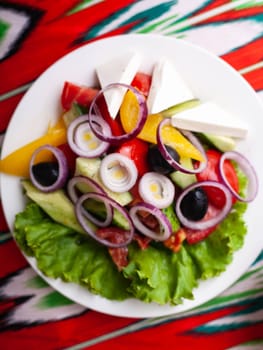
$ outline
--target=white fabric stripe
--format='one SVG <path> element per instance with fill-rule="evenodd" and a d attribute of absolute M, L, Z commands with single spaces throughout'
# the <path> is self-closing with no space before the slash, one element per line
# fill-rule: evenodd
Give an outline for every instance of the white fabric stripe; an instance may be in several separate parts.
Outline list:
<path fill-rule="evenodd" d="M 33 83 L 28 83 L 10 91 L 1 95 L 0 96 L 0 102 L 5 100 L 16 95 L 26 91 L 29 89 L 32 84 Z"/>
<path fill-rule="evenodd" d="M 247 4 L 250 2 L 247 0 L 240 0 L 238 1 L 234 1 L 229 3 L 225 5 L 222 5 L 213 9 L 200 14 L 192 17 L 175 25 L 172 29 L 172 31 L 170 27 L 165 34 L 169 35 L 174 33 L 179 30 L 189 27 L 213 17 L 241 6 L 242 5 Z"/>
<path fill-rule="evenodd" d="M 26 296 L 31 296 L 28 300 L 21 304 L 16 306 L 9 318 L 5 321 L 9 324 L 16 324 L 21 322 L 25 322 L 28 324 L 36 322 L 44 322 L 64 319 L 70 316 L 73 317 L 82 314 L 87 309 L 80 305 L 73 303 L 56 306 L 58 311 L 55 315 L 53 307 L 40 307 L 42 301 L 52 293 L 56 293 L 56 291 L 49 286 L 43 286 L 41 289 L 30 285 L 30 281 L 36 277 L 41 278 L 36 275 L 36 272 L 31 267 L 27 267 L 19 272 L 11 278 L 8 281 L 2 288 L 2 295 L 6 298 L 14 298 Z"/>
<path fill-rule="evenodd" d="M 263 61 L 259 62 L 250 66 L 247 67 L 240 70 L 239 71 L 240 74 L 246 74 L 253 71 L 258 69 L 263 68 Z"/>
<path fill-rule="evenodd" d="M 192 43 L 201 47 L 218 56 L 221 56 L 233 52 L 232 55 L 238 55 L 234 51 L 251 43 L 263 35 L 263 23 L 254 20 L 249 18 L 245 18 L 237 21 L 231 21 L 222 23 L 208 24 L 190 28 L 181 33 L 186 41 Z M 174 35 L 180 37 L 180 33 Z M 218 38 L 215 40 L 212 38 Z"/>
<path fill-rule="evenodd" d="M 2 59 L 8 52 L 11 48 L 14 42 L 16 41 L 22 31 L 23 32 L 26 28 L 27 26 L 29 21 L 29 17 L 24 13 L 19 12 L 14 12 L 13 10 L 1 9 L 0 12 L 0 19 L 4 22 L 6 22 L 12 25 L 8 29 L 3 41 L 1 42 L 0 49 L 0 59 Z"/>
<path fill-rule="evenodd" d="M 117 28 L 122 25 L 125 21 L 129 20 L 133 16 L 139 13 L 154 7 L 160 5 L 160 1 L 158 0 L 142 0 L 144 1 L 139 1 L 132 4 L 127 8 L 126 8 L 124 13 L 119 15 L 116 19 L 112 19 L 112 21 L 108 24 L 103 26 L 99 31 L 97 35 L 101 35 L 101 34 L 109 32 Z M 165 13 L 161 16 L 159 16 L 157 21 L 163 20 L 164 19 L 170 16 L 171 12 L 173 9 L 177 11 L 177 6 L 173 5 L 169 12 Z M 146 22 L 146 26 L 153 24 L 155 22 Z M 162 4 L 166 3 L 171 1 L 163 1 Z"/>

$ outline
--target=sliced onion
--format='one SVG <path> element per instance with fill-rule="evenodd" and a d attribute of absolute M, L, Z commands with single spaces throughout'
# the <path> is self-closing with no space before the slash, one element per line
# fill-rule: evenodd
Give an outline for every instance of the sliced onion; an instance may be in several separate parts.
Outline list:
<path fill-rule="evenodd" d="M 207 166 L 208 162 L 206 152 L 202 144 L 196 136 L 191 131 L 180 129 L 180 132 L 197 148 L 203 156 L 204 160 L 203 162 L 199 162 L 199 166 L 192 170 L 190 171 L 193 171 L 193 174 L 202 172 Z"/>
<path fill-rule="evenodd" d="M 224 153 L 223 153 L 220 159 L 219 166 L 219 170 L 223 181 L 230 191 L 234 197 L 241 201 L 246 202 L 250 202 L 254 200 L 257 194 L 258 190 L 258 179 L 255 170 L 251 164 L 245 156 L 236 151 L 229 151 Z M 242 171 L 248 179 L 247 197 L 240 196 L 232 187 L 228 181 L 226 175 L 224 171 L 224 162 L 227 160 L 231 160 L 236 162 Z"/>
<path fill-rule="evenodd" d="M 170 222 L 162 211 L 151 204 L 142 202 L 135 205 L 131 208 L 129 212 L 130 216 L 133 221 L 134 225 L 140 232 L 146 236 L 158 241 L 163 241 L 169 238 L 172 233 L 172 227 Z M 150 228 L 143 224 L 138 215 L 138 211 L 145 211 L 152 215 L 156 218 L 159 223 L 160 227 L 160 232 L 158 233 L 150 229 Z"/>
<path fill-rule="evenodd" d="M 108 142 L 113 145 L 115 145 L 129 140 L 135 137 L 139 134 L 143 127 L 147 119 L 148 111 L 145 98 L 143 94 L 139 92 L 139 90 L 130 85 L 119 83 L 113 83 L 108 85 L 98 93 L 92 101 L 90 106 L 89 113 L 89 120 L 91 129 L 97 137 L 103 141 Z M 127 90 L 131 90 L 135 95 L 137 99 L 139 106 L 139 110 L 138 121 L 136 127 L 129 133 L 125 133 L 122 135 L 115 136 L 113 135 L 107 135 L 103 133 L 97 128 L 95 128 L 92 122 L 97 116 L 101 117 L 103 120 L 103 117 L 97 102 L 100 97 L 110 89 L 117 89 L 119 88 L 123 88 Z"/>
<path fill-rule="evenodd" d="M 138 171 L 136 166 L 134 162 L 129 158 L 121 154 L 117 153 L 112 153 L 103 158 L 101 162 L 99 172 L 100 170 L 100 176 L 103 183 L 107 188 L 115 192 L 121 193 L 122 192 L 128 191 L 135 185 L 138 175 Z"/>
<path fill-rule="evenodd" d="M 154 172 L 148 172 L 143 175 L 139 182 L 139 188 L 138 186 L 139 193 L 141 197 L 145 202 L 153 204 L 156 208 L 162 209 L 167 207 L 173 202 L 175 193 L 175 188 L 171 180 L 167 177 L 161 174 Z"/>
<path fill-rule="evenodd" d="M 191 169 L 183 167 L 182 165 L 173 158 L 171 156 L 167 150 L 162 140 L 161 133 L 162 128 L 166 125 L 171 125 L 171 120 L 168 118 L 164 118 L 160 123 L 158 126 L 157 131 L 157 144 L 162 155 L 167 162 L 175 169 L 187 174 L 195 174 L 199 173 L 205 169 L 207 165 L 207 159 L 206 154 L 202 145 L 199 141 L 194 135 L 193 133 L 187 131 L 181 130 L 180 131 L 184 136 L 188 138 L 191 143 L 201 152 L 204 158 L 204 162 L 199 162 L 199 166 L 197 168 Z"/>
<path fill-rule="evenodd" d="M 76 203 L 83 193 L 80 195 L 78 195 L 76 188 L 77 185 L 85 184 L 88 188 L 89 189 L 85 192 L 90 192 L 101 193 L 106 195 L 106 193 L 98 183 L 92 179 L 87 177 L 81 176 L 76 176 L 72 178 L 69 181 L 67 186 L 68 194 L 73 203 Z M 106 203 L 103 200 L 103 203 L 105 207 L 105 212 L 106 216 L 104 221 L 102 221 L 96 217 L 86 210 L 86 208 L 82 208 L 83 210 L 83 215 L 96 225 L 100 227 L 106 227 L 111 223 L 113 215 L 113 210 L 110 204 Z"/>
<path fill-rule="evenodd" d="M 232 195 L 228 189 L 225 185 L 215 181 L 202 181 L 193 184 L 184 189 L 177 199 L 175 208 L 176 214 L 178 218 L 182 225 L 188 228 L 195 230 L 204 230 L 217 225 L 228 215 L 231 210 L 232 206 Z M 224 193 L 225 197 L 225 204 L 223 208 L 216 214 L 219 214 L 210 219 L 204 220 L 204 219 L 197 221 L 193 221 L 186 218 L 183 214 L 181 208 L 181 203 L 184 197 L 191 191 L 196 188 L 201 187 L 206 187 L 206 186 L 219 188 Z"/>
<path fill-rule="evenodd" d="M 63 187 L 65 184 L 67 180 L 69 171 L 68 168 L 67 160 L 64 154 L 61 150 L 56 147 L 49 145 L 43 145 L 34 151 L 31 158 L 29 166 L 30 178 L 34 186 L 43 192 L 52 192 Z M 52 185 L 48 186 L 44 186 L 39 183 L 35 177 L 33 171 L 33 167 L 35 164 L 35 162 L 37 155 L 44 151 L 50 151 L 54 156 L 55 157 L 58 164 L 58 176 L 56 180 Z"/>
<path fill-rule="evenodd" d="M 75 208 L 76 215 L 78 220 L 80 224 L 87 234 L 88 234 L 94 239 L 99 242 L 108 247 L 115 248 L 123 247 L 127 245 L 132 241 L 134 233 L 134 226 L 130 217 L 127 211 L 119 204 L 114 200 L 106 195 L 101 193 L 90 192 L 81 196 L 76 203 Z M 87 199 L 92 199 L 99 200 L 105 204 L 105 205 L 109 205 L 113 208 L 119 211 L 128 222 L 130 227 L 129 234 L 127 240 L 121 243 L 114 243 L 107 240 L 101 238 L 96 235 L 96 231 L 93 230 L 87 222 L 86 218 L 83 214 L 83 204 Z"/>
<path fill-rule="evenodd" d="M 111 130 L 109 126 L 104 119 L 99 116 L 93 116 L 92 121 L 89 121 L 88 115 L 83 115 L 78 117 L 71 122 L 67 130 L 67 134 L 68 142 L 70 147 L 77 155 L 88 158 L 92 158 L 97 157 L 104 153 L 109 147 L 109 143 L 97 138 L 90 126 L 93 125 L 93 130 L 98 129 L 105 135 L 111 135 Z"/>
<path fill-rule="evenodd" d="M 79 175 L 80 176 L 75 176 L 68 181 L 67 188 L 68 194 L 73 203 L 76 203 L 79 197 L 76 190 L 76 186 L 80 184 L 83 184 L 87 186 L 90 190 L 85 192 L 93 192 L 106 194 L 106 193 L 102 187 L 95 181 L 92 179 L 91 178 Z"/>

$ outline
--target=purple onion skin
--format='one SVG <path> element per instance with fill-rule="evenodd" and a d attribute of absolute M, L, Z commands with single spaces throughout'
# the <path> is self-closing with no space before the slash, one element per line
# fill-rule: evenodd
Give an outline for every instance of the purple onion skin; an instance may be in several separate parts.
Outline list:
<path fill-rule="evenodd" d="M 67 160 L 63 152 L 58 148 L 47 144 L 42 146 L 35 150 L 31 158 L 29 166 L 30 175 L 30 179 L 33 185 L 40 190 L 45 193 L 54 192 L 54 191 L 64 187 L 67 181 L 69 173 L 69 169 Z M 46 150 L 50 151 L 55 157 L 58 163 L 58 177 L 56 181 L 52 184 L 49 186 L 44 186 L 39 183 L 35 177 L 33 171 L 33 167 L 35 163 L 35 159 L 37 155 L 41 152 Z"/>
<path fill-rule="evenodd" d="M 146 121 L 148 114 L 148 110 L 144 95 L 140 93 L 137 89 L 130 85 L 119 83 L 112 83 L 107 86 L 98 93 L 93 100 L 90 107 L 89 112 L 89 121 L 91 129 L 97 137 L 103 141 L 108 142 L 113 146 L 116 146 L 131 139 L 136 137 L 142 129 Z M 139 108 L 140 114 L 139 119 L 137 125 L 130 133 L 126 133 L 122 135 L 117 136 L 109 135 L 109 136 L 101 134 L 92 124 L 92 120 L 96 114 L 100 113 L 96 106 L 96 102 L 99 97 L 108 89 L 116 87 L 123 87 L 127 89 L 132 91 L 136 96 L 139 104 Z"/>

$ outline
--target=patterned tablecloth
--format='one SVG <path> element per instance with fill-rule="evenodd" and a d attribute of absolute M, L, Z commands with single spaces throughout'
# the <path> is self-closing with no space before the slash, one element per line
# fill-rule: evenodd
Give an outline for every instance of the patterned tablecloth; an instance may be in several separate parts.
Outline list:
<path fill-rule="evenodd" d="M 1 0 L 0 7 L 0 130 L 2 140 L 12 114 L 22 96 L 38 76 L 50 65 L 66 53 L 96 39 L 124 33 L 157 33 L 185 40 L 199 45 L 221 57 L 231 65 L 249 82 L 259 95 L 263 98 L 263 1 L 197 0 L 177 0 L 167 1 L 145 0 L 136 1 L 132 0 L 55 0 Z M 85 349 L 91 347 L 96 350 L 109 348 L 118 349 L 151 348 L 196 349 L 263 349 L 263 276 L 263 255 L 259 256 L 245 274 L 230 288 L 214 299 L 195 309 L 179 315 L 149 319 L 133 319 L 109 316 L 85 308 L 70 301 L 48 286 L 32 269 L 23 257 L 13 240 L 1 211 L 0 221 L 0 348 L 4 350 L 41 349 Z"/>

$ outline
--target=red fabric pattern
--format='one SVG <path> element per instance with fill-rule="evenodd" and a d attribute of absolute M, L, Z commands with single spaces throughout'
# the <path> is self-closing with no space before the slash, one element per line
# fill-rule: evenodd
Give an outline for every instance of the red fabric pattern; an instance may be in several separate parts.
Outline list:
<path fill-rule="evenodd" d="M 52 321 L 43 321 L 23 323 L 16 322 L 12 318 L 17 310 L 24 305 L 24 299 L 30 301 L 33 296 L 11 297 L 0 293 L 0 345 L 1 349 L 29 350 L 33 349 L 44 350 L 62 349 L 83 342 L 91 341 L 95 338 L 123 329 L 131 324 L 140 329 L 108 340 L 99 342 L 90 348 L 97 350 L 111 349 L 118 350 L 148 349 L 204 349 L 223 350 L 242 343 L 262 338 L 262 324 L 254 322 L 243 327 L 224 329 L 224 318 L 232 316 L 253 306 L 253 301 L 248 301 L 246 305 L 228 306 L 187 316 L 181 316 L 174 320 L 168 320 L 156 325 L 144 327 L 139 327 L 140 320 L 121 317 L 115 317 L 88 310 L 84 310 L 77 315 L 67 317 L 61 320 L 56 319 L 56 309 Z M 81 2 L 77 0 L 58 0 L 54 1 L 46 0 L 9 0 L 4 3 L 11 6 L 13 4 L 42 11 L 42 16 L 34 29 L 24 39 L 17 51 L 0 63 L 0 76 L 4 84 L 0 84 L 0 94 L 10 93 L 14 89 L 21 87 L 32 82 L 49 66 L 62 56 L 87 43 L 84 37 L 94 26 L 106 20 L 117 12 L 135 3 L 135 0 L 101 1 L 74 14 L 68 15 L 69 11 Z M 28 263 L 20 252 L 12 238 L 4 238 L 0 245 L 0 276 L 2 284 L 28 267 Z M 263 37 L 253 41 L 224 55 L 222 58 L 238 70 L 254 65 L 263 60 Z M 254 7 L 228 11 L 224 13 L 203 21 L 199 24 L 216 23 L 241 19 L 263 14 L 263 5 Z M 19 93 L 0 102 L 0 132 L 4 133 L 13 112 L 24 93 Z M 263 82 L 262 77 L 263 67 L 244 74 L 244 78 L 258 91 L 263 90 Z M 88 41 L 97 40 L 104 37 L 127 33 L 135 27 L 139 20 L 133 21 Z M 226 0 L 215 0 L 206 2 L 202 9 L 195 12 L 192 16 L 202 13 L 231 2 Z M 218 328 L 218 332 L 205 333 L 201 327 L 215 320 L 223 323 Z M 5 237 L 8 228 L 0 206 L 0 238 Z M 42 310 L 38 310 L 40 316 Z"/>

